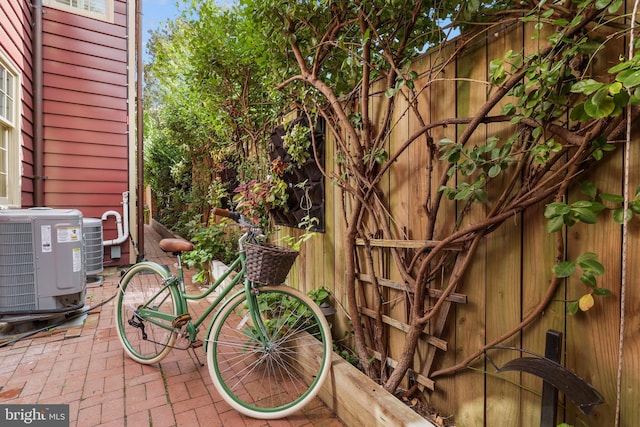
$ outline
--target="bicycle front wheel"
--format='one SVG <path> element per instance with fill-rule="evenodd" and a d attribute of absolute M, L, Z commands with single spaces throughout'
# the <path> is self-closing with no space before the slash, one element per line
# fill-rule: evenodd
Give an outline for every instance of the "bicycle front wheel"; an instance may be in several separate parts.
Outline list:
<path fill-rule="evenodd" d="M 317 305 L 306 295 L 285 286 L 260 287 L 257 295 L 251 295 L 252 300 L 248 302 L 246 293 L 237 294 L 224 305 L 214 319 L 207 341 L 207 359 L 209 371 L 214 385 L 228 404 L 238 411 L 253 418 L 268 419 L 282 418 L 296 412 L 314 398 L 329 372 L 332 350 L 332 343 L 329 325 Z M 257 311 L 253 317 L 249 306 L 257 306 Z"/>
<path fill-rule="evenodd" d="M 115 320 L 118 337 L 127 355 L 138 362 L 144 364 L 151 364 L 156 363 L 163 359 L 172 348 L 177 335 L 170 321 L 177 316 L 176 293 L 174 287 L 165 285 L 169 274 L 162 266 L 156 264 L 143 262 L 135 265 L 128 270 L 121 280 L 115 302 Z M 143 316 L 139 313 L 142 308 L 151 310 L 158 315 Z"/>

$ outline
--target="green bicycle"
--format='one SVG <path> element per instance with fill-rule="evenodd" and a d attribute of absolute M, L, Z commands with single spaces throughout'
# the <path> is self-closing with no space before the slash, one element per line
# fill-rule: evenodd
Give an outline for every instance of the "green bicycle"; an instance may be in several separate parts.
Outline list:
<path fill-rule="evenodd" d="M 276 255 L 284 264 L 273 268 L 276 258 L 252 254 L 257 250 L 274 248 L 258 244 L 262 231 L 237 212 L 214 208 L 213 214 L 231 219 L 247 230 L 239 240 L 239 255 L 224 273 L 202 293 L 190 294 L 186 292 L 180 254 L 193 249 L 191 242 L 180 239 L 163 239 L 159 244 L 162 249 L 177 256 L 178 276 L 170 275 L 164 267 L 154 262 L 143 261 L 130 267 L 120 280 L 115 306 L 116 327 L 119 339 L 129 357 L 143 364 L 159 363 L 173 348 L 186 349 L 204 345 L 208 368 L 214 385 L 226 402 L 239 412 L 254 418 L 273 419 L 285 417 L 299 410 L 314 398 L 329 372 L 332 349 L 330 328 L 319 307 L 307 295 L 282 284 L 296 254 Z M 202 315 L 194 319 L 189 312 L 188 301 L 210 297 L 214 299 Z M 198 327 L 216 309 L 203 344 L 197 340 Z M 267 278 L 257 269 L 267 270 Z"/>

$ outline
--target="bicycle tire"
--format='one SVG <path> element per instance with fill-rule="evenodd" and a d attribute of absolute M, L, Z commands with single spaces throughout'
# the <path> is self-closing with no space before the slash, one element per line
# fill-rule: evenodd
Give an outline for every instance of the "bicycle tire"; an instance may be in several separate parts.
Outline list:
<path fill-rule="evenodd" d="M 126 354 L 135 361 L 144 364 L 153 364 L 162 360 L 171 350 L 177 335 L 176 331 L 170 327 L 170 321 L 161 321 L 171 329 L 168 329 L 138 317 L 135 313 L 140 306 L 148 306 L 167 314 L 174 318 L 177 314 L 177 292 L 173 286 L 164 287 L 163 283 L 170 275 L 161 265 L 144 262 L 135 265 L 128 270 L 120 281 L 117 297 L 115 301 L 115 318 L 117 334 Z"/>
<path fill-rule="evenodd" d="M 259 296 L 251 295 L 259 304 L 259 316 L 269 327 L 269 340 L 266 346 L 259 342 L 249 311 L 246 292 L 238 294 L 225 303 L 214 319 L 207 338 L 207 362 L 213 384 L 226 402 L 239 412 L 250 417 L 262 419 L 273 419 L 286 417 L 298 411 L 315 397 L 329 372 L 332 352 L 332 344 L 330 328 L 319 307 L 307 296 L 294 289 L 284 286 L 259 287 Z"/>

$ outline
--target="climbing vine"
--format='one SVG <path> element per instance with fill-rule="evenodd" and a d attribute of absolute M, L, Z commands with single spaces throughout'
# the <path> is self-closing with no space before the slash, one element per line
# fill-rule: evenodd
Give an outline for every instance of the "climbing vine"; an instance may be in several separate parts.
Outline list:
<path fill-rule="evenodd" d="M 598 201 L 590 188 L 586 199 L 567 204 L 564 196 L 584 172 L 615 150 L 625 124 L 621 112 L 630 107 L 637 116 L 637 59 L 621 62 L 602 76 L 591 75 L 593 59 L 607 47 L 607 42 L 629 29 L 624 29 L 604 41 L 596 31 L 616 20 L 621 1 L 583 1 L 561 6 L 544 2 L 532 5 L 522 19 L 520 12 L 500 15 L 504 24 L 520 22 L 531 27 L 540 48 L 530 53 L 509 51 L 490 63 L 487 101 L 469 117 L 457 117 L 430 124 L 412 101 L 418 98 L 417 75 L 410 65 L 418 46 L 411 43 L 422 33 L 424 43 L 441 41 L 442 32 L 426 32 L 426 5 L 418 2 L 399 9 L 385 8 L 376 2 L 364 2 L 355 7 L 334 3 L 329 7 L 311 3 L 282 4 L 249 2 L 252 11 L 264 17 L 261 21 L 270 37 L 277 35 L 287 42 L 298 69 L 283 76 L 282 89 L 310 87 L 316 92 L 308 108 L 326 119 L 336 143 L 338 173 L 329 177 L 344 191 L 346 228 L 343 245 L 346 254 L 355 254 L 355 239 L 368 239 L 368 221 L 379 225 L 384 239 L 401 239 L 401 232 L 390 225 L 388 214 L 389 198 L 379 190 L 380 181 L 403 152 L 418 141 L 424 141 L 433 155 L 425 170 L 435 171 L 437 161 L 447 163 L 443 176 L 427 176 L 439 191 L 426 194 L 426 239 L 435 239 L 435 226 L 447 200 L 465 205 L 449 234 L 441 235 L 436 246 L 419 250 L 411 260 L 393 251 L 396 269 L 412 291 L 410 323 L 401 359 L 390 373 L 387 366 L 376 366 L 368 356 L 367 343 L 381 354 L 388 354 L 383 336 L 373 333 L 382 323 L 378 312 L 377 327 L 363 327 L 361 322 L 354 322 L 354 337 L 361 364 L 372 377 L 380 378 L 388 390 L 394 391 L 411 365 L 420 334 L 437 313 L 450 293 L 457 288 L 480 240 L 513 215 L 552 198 L 545 212 L 549 232 L 558 235 L 556 263 L 547 293 L 532 312 L 497 339 L 467 355 L 460 363 L 430 373 L 433 378 L 465 368 L 490 346 L 498 344 L 533 321 L 546 308 L 562 280 L 579 272 L 581 280 L 590 290 L 582 298 L 567 303 L 567 311 L 588 310 L 596 301 L 592 298 L 610 293 L 596 282 L 604 270 L 595 253 L 584 253 L 574 260 L 565 260 L 563 230 L 578 223 L 594 224 L 605 209 L 604 201 L 619 203 L 618 196 L 600 194 Z M 386 152 L 385 142 L 393 128 L 391 113 L 403 97 L 422 126 L 395 152 Z M 352 255 L 346 257 L 346 278 L 351 319 L 359 318 L 356 277 L 360 268 Z M 471 144 L 481 123 L 509 123 L 513 130 L 511 136 L 491 135 L 480 143 Z M 426 305 L 425 291 L 444 268 L 452 268 L 440 298 L 431 306 Z M 432 140 L 433 129 L 454 124 L 464 125 L 464 131 L 455 139 Z M 488 214 L 484 220 L 468 226 L 463 218 L 474 203 L 486 203 Z M 377 90 L 384 91 L 386 102 L 379 103 L 374 124 L 370 109 L 375 80 Z M 486 188 L 496 179 L 511 183 L 496 198 L 490 199 Z M 430 70 L 432 82 L 445 77 L 437 66 Z M 445 248 L 453 243 L 463 248 L 454 255 Z M 454 54 L 465 52 L 464 36 Z M 491 116 L 497 106 L 502 108 L 502 115 Z M 617 207 L 614 216 L 619 220 L 624 217 Z M 441 63 L 448 64 L 453 58 L 442 58 Z M 497 27 L 488 25 L 487 32 Z"/>

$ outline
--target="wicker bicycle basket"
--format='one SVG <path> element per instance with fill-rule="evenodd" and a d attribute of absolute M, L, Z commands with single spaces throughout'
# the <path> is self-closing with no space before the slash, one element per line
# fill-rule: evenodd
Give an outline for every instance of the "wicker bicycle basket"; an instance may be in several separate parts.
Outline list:
<path fill-rule="evenodd" d="M 269 285 L 278 285 L 283 283 L 291 268 L 298 254 L 295 250 L 278 246 L 263 244 L 245 243 L 247 276 L 252 281 L 260 284 Z"/>

